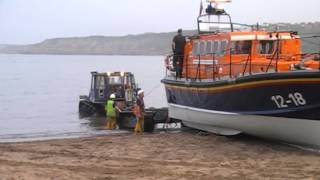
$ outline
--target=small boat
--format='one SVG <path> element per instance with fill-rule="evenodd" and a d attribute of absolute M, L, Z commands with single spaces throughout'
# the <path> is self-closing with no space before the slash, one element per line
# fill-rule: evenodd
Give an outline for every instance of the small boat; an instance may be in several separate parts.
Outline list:
<path fill-rule="evenodd" d="M 208 0 L 207 8 L 198 16 L 198 34 L 188 38 L 184 51 L 182 67 L 183 71 L 181 76 L 176 76 L 174 69 L 171 65 L 174 58 L 172 54 L 166 58 L 166 75 L 162 82 L 165 86 L 166 93 L 169 109 L 169 117 L 182 120 L 184 125 L 194 128 L 223 135 L 236 135 L 240 133 L 244 133 L 265 138 L 277 140 L 289 143 L 309 146 L 320 147 L 320 68 L 319 53 L 305 54 L 301 53 L 301 38 L 296 31 L 267 31 L 257 25 L 249 26 L 232 22 L 231 17 L 221 6 L 231 0 Z"/>
<path fill-rule="evenodd" d="M 135 127 L 136 119 L 133 113 L 133 107 L 136 101 L 137 93 L 139 89 L 136 83 L 135 78 L 133 73 L 129 72 L 121 72 L 115 71 L 113 72 L 105 72 L 101 73 L 97 72 L 91 72 L 91 85 L 89 95 L 82 95 L 78 98 L 80 98 L 78 107 L 79 109 L 79 116 L 82 118 L 86 118 L 94 116 L 106 116 L 105 108 L 105 104 L 109 98 L 111 94 L 116 94 L 115 102 L 122 112 L 117 112 L 117 123 L 120 129 L 127 129 L 131 130 Z M 155 129 L 155 124 L 169 122 L 167 118 L 168 111 L 167 108 L 146 108 L 145 113 L 144 130 L 147 132 L 151 132 Z"/>

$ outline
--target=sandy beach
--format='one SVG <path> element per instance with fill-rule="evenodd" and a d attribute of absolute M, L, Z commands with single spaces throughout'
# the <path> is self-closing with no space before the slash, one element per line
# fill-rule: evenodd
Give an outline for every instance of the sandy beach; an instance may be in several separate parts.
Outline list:
<path fill-rule="evenodd" d="M 29 180 L 46 179 L 136 179 L 142 180 L 153 179 L 161 180 L 170 179 L 209 179 L 282 179 L 300 179 L 311 180 L 320 179 L 320 153 L 305 150 L 248 136 L 240 136 L 232 138 L 228 138 L 211 134 L 203 134 L 196 131 L 189 130 L 178 133 L 162 133 L 146 134 L 137 136 L 132 134 L 108 135 L 95 137 L 55 140 L 21 143 L 0 144 L 0 179 L 25 179 Z"/>

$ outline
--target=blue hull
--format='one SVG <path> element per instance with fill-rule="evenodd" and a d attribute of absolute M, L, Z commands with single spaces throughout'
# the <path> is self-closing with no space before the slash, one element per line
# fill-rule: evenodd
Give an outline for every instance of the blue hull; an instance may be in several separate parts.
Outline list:
<path fill-rule="evenodd" d="M 197 81 L 191 82 L 189 81 L 165 79 L 161 81 L 165 84 L 168 103 L 197 108 L 215 111 L 219 111 L 228 112 L 246 115 L 257 115 L 279 117 L 294 118 L 316 120 L 320 120 L 320 72 L 303 72 L 299 73 L 286 73 L 264 74 L 244 78 L 240 78 L 234 81 L 201 82 Z"/>

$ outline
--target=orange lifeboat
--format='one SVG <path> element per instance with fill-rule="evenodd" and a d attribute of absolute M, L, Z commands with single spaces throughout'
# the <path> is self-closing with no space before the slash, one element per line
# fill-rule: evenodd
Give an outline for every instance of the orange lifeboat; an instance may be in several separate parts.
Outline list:
<path fill-rule="evenodd" d="M 318 55 L 306 55 L 301 52 L 301 38 L 297 32 L 288 31 L 276 32 L 269 32 L 262 29 L 258 26 L 250 26 L 231 22 L 231 16 L 220 5 L 232 1 L 228 0 L 208 0 L 208 5 L 205 11 L 198 18 L 198 34 L 191 37 L 185 46 L 182 71 L 181 76 L 177 77 L 170 63 L 173 59 L 173 55 L 166 57 L 167 70 L 166 77 L 161 81 L 165 86 L 169 109 L 169 116 L 176 119 L 180 119 L 186 126 L 223 135 L 233 135 L 241 133 L 245 133 L 267 138 L 275 139 L 291 143 L 320 147 L 320 61 L 316 60 Z"/>

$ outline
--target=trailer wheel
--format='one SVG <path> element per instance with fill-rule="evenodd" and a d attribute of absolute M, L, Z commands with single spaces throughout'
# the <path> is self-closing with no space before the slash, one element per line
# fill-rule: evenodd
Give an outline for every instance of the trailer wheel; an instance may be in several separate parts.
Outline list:
<path fill-rule="evenodd" d="M 134 129 L 136 121 L 135 119 L 136 119 L 134 115 L 133 116 L 132 112 L 123 112 L 118 114 L 117 122 L 119 127 L 119 129 L 123 129 L 127 130 Z"/>
<path fill-rule="evenodd" d="M 97 111 L 93 104 L 88 101 L 84 100 L 81 100 L 79 103 L 79 115 L 82 117 L 88 117 L 94 115 L 96 112 Z"/>
<path fill-rule="evenodd" d="M 152 116 L 145 116 L 144 123 L 144 131 L 147 132 L 153 132 L 155 128 L 155 122 L 153 118 L 153 114 Z"/>

